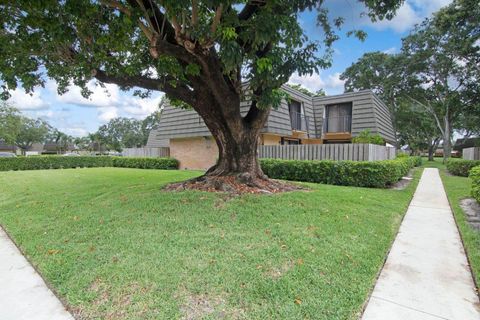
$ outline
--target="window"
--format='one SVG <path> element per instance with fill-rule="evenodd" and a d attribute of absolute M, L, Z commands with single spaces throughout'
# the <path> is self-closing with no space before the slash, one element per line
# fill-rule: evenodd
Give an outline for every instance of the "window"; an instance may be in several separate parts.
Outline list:
<path fill-rule="evenodd" d="M 352 105 L 351 101 L 350 103 L 346 103 L 330 105 L 326 106 L 326 117 L 324 125 L 325 125 L 324 132 L 351 132 Z"/>
<path fill-rule="evenodd" d="M 291 122 L 292 130 L 305 131 L 306 127 L 306 124 L 304 120 L 303 122 L 304 116 L 302 113 L 302 107 L 301 103 L 297 101 L 291 100 L 289 104 L 289 111 Z"/>
<path fill-rule="evenodd" d="M 301 139 L 287 138 L 282 137 L 281 140 L 281 145 L 300 145 L 301 143 Z"/>

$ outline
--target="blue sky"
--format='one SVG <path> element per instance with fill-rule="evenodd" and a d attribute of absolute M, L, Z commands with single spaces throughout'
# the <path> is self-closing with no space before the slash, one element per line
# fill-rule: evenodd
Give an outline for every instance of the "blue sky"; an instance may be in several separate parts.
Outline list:
<path fill-rule="evenodd" d="M 364 9 L 361 3 L 355 0 L 326 0 L 325 4 L 329 8 L 332 17 L 343 16 L 346 22 L 340 31 L 341 39 L 334 44 L 334 53 L 332 67 L 312 76 L 300 77 L 294 74 L 289 82 L 299 83 L 313 91 L 323 88 L 329 95 L 343 93 L 343 84 L 339 77 L 342 72 L 366 52 L 379 51 L 392 53 L 398 51 L 401 46 L 401 38 L 407 35 L 414 26 L 443 6 L 448 4 L 452 0 L 406 0 L 394 19 L 373 24 L 365 17 L 360 16 Z M 94 94 L 87 100 L 82 97 L 78 88 L 72 87 L 69 92 L 61 96 L 56 93 L 56 83 L 49 80 L 45 88 L 37 90 L 31 95 L 26 94 L 22 89 L 18 89 L 13 92 L 10 101 L 26 114 L 33 117 L 41 117 L 60 130 L 74 136 L 82 136 L 90 132 L 96 131 L 98 127 L 114 117 L 123 116 L 141 119 L 157 109 L 162 93 L 153 94 L 150 99 L 142 99 L 135 97 L 130 93 L 122 92 L 114 85 L 107 85 L 105 89 L 97 86 L 92 82 L 90 87 Z M 311 39 L 321 39 L 321 29 L 316 26 L 315 19 L 315 12 L 301 14 L 300 22 Z M 345 36 L 345 32 L 351 29 L 361 29 L 369 33 L 364 43 L 353 37 L 349 38 Z"/>

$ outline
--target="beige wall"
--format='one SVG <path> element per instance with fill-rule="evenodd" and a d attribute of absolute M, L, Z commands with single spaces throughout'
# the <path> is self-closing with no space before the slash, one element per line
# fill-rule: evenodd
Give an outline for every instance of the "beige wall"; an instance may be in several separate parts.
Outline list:
<path fill-rule="evenodd" d="M 201 169 L 206 170 L 215 164 L 218 158 L 218 148 L 213 137 L 193 137 L 189 138 L 170 139 L 170 156 L 180 161 L 180 169 Z M 268 134 L 262 134 L 261 141 L 265 145 L 280 145 L 281 140 L 281 136 Z M 322 144 L 322 139 L 307 139 L 303 136 L 298 135 L 294 135 L 290 138 L 302 138 L 302 144 Z"/>
<path fill-rule="evenodd" d="M 192 137 L 192 138 L 170 139 L 170 156 L 180 161 L 180 169 L 207 169 L 214 165 L 218 158 L 218 148 L 215 141 L 212 137 Z"/>
<path fill-rule="evenodd" d="M 281 137 L 276 135 L 266 134 L 262 134 L 262 139 L 263 145 L 280 145 L 281 139 Z"/>

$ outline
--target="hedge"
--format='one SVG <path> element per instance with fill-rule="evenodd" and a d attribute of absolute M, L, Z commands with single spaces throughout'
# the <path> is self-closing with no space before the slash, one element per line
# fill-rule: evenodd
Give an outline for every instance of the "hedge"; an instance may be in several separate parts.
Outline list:
<path fill-rule="evenodd" d="M 363 161 L 359 162 L 355 161 L 337 161 L 325 160 L 315 161 L 295 160 L 261 159 L 261 167 L 265 174 L 271 178 L 289 180 L 351 186 L 366 187 L 375 187 L 382 188 L 393 184 L 399 180 L 408 173 L 411 168 L 421 165 L 421 157 L 403 157 L 393 160 L 375 161 L 369 162 Z"/>
<path fill-rule="evenodd" d="M 93 167 L 123 167 L 149 169 L 178 169 L 178 160 L 171 158 L 127 158 L 117 157 L 99 156 L 95 157 L 91 156 L 80 156 L 76 157 L 72 156 L 35 156 L 32 157 L 0 158 L 0 171 L 19 170 L 32 170 L 49 169 Z"/>
<path fill-rule="evenodd" d="M 470 173 L 469 177 L 471 178 L 472 182 L 472 188 L 471 193 L 474 198 L 480 203 L 480 166 L 476 166 L 470 170 Z"/>
<path fill-rule="evenodd" d="M 480 165 L 480 160 L 473 160 L 453 159 L 449 159 L 446 164 L 447 170 L 452 174 L 458 176 L 468 177 L 469 176 L 469 172 L 473 167 L 478 166 Z"/>

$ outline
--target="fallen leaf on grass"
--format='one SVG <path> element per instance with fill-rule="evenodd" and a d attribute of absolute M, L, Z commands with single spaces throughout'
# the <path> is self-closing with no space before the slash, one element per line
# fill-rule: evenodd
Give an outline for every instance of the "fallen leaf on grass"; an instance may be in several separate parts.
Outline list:
<path fill-rule="evenodd" d="M 57 249 L 50 249 L 46 252 L 50 255 L 54 255 L 60 253 L 61 251 Z"/>
<path fill-rule="evenodd" d="M 296 299 L 295 297 L 294 303 L 298 305 L 299 305 L 303 302 L 302 301 L 301 299 L 297 297 Z"/>

